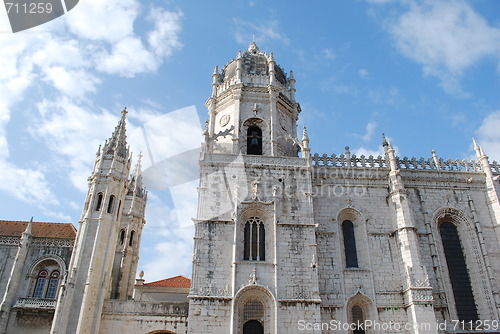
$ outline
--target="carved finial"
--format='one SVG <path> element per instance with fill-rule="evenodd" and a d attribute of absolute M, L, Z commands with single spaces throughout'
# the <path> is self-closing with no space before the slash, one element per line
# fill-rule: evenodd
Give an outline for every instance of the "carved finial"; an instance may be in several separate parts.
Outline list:
<path fill-rule="evenodd" d="M 259 50 L 259 49 L 254 40 L 250 45 L 248 49 L 248 52 L 255 54 L 260 51 Z"/>
<path fill-rule="evenodd" d="M 315 255 L 315 253 L 313 253 L 310 267 L 314 269 L 315 269 L 317 265 Z"/>
<path fill-rule="evenodd" d="M 433 160 L 436 167 L 436 169 L 440 169 L 440 166 L 438 158 L 435 150 L 433 150 L 431 151 Z"/>
<path fill-rule="evenodd" d="M 144 276 L 144 272 L 142 269 L 139 274 L 139 276 L 142 280 Z"/>
<path fill-rule="evenodd" d="M 257 103 L 255 103 L 252 110 L 254 112 L 254 116 L 256 116 L 259 110 Z"/>
<path fill-rule="evenodd" d="M 242 53 L 243 52 L 239 51 L 238 50 L 237 59 L 241 59 L 242 57 Z"/>
<path fill-rule="evenodd" d="M 252 191 L 253 195 L 253 199 L 256 200 L 258 199 L 258 194 L 259 190 L 258 188 L 259 182 L 255 181 L 253 184 L 253 188 Z"/>
<path fill-rule="evenodd" d="M 254 266 L 252 270 L 252 274 L 250 275 L 249 284 L 257 284 L 256 267 Z"/>
<path fill-rule="evenodd" d="M 275 62 L 273 61 L 275 61 L 274 58 L 273 52 L 270 52 L 269 61 Z"/>
<path fill-rule="evenodd" d="M 291 80 L 295 80 L 294 77 L 293 72 L 291 69 L 290 72 L 289 79 Z"/>
<path fill-rule="evenodd" d="M 474 138 L 472 138 L 473 142 L 474 149 L 478 158 L 481 158 L 483 156 L 484 152 L 482 152 L 482 150 Z"/>
<path fill-rule="evenodd" d="M 23 232 L 26 234 L 32 235 L 31 234 L 32 230 L 33 218 L 32 216 L 27 226 L 25 231 Z"/>
<path fill-rule="evenodd" d="M 388 142 L 387 141 L 384 133 L 382 133 L 382 141 L 383 139 L 382 144 L 383 148 L 384 147 L 388 146 Z"/>
<path fill-rule="evenodd" d="M 219 75 L 218 74 L 218 66 L 215 66 L 214 71 L 212 75 L 215 76 Z"/>
<path fill-rule="evenodd" d="M 304 126 L 303 129 L 303 136 L 302 141 L 307 140 L 307 141 L 309 140 L 306 126 Z"/>
<path fill-rule="evenodd" d="M 128 112 L 127 109 L 126 105 L 122 111 L 122 115 L 125 117 Z"/>

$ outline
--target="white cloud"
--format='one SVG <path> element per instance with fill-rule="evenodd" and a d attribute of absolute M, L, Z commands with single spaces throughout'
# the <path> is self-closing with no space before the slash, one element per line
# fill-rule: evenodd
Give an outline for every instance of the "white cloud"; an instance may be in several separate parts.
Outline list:
<path fill-rule="evenodd" d="M 374 121 L 370 121 L 366 126 L 366 133 L 361 137 L 363 141 L 369 141 L 371 140 L 375 130 L 377 126 L 377 123 Z"/>
<path fill-rule="evenodd" d="M 153 23 L 154 29 L 147 33 L 147 39 L 149 48 L 144 44 L 141 38 L 131 34 L 114 43 L 110 52 L 104 48 L 97 53 L 96 60 L 97 68 L 104 73 L 115 74 L 126 77 L 134 77 L 137 73 L 152 72 L 156 71 L 166 57 L 182 47 L 178 35 L 180 31 L 180 19 L 182 15 L 180 12 L 169 12 L 161 8 L 153 7 L 150 11 L 149 21 Z"/>
<path fill-rule="evenodd" d="M 254 21 L 247 21 L 235 18 L 233 19 L 234 29 L 234 34 L 237 42 L 244 45 L 249 45 L 254 37 L 256 45 L 265 44 L 271 41 L 279 41 L 287 45 L 289 44 L 289 40 L 284 33 L 280 32 L 279 26 L 279 22 L 275 20 L 269 20 L 256 22 Z"/>
<path fill-rule="evenodd" d="M 170 12 L 164 9 L 156 7 L 153 7 L 150 11 L 149 19 L 154 25 L 154 29 L 147 34 L 147 39 L 150 46 L 155 54 L 160 57 L 170 56 L 174 51 L 179 49 L 183 46 L 180 41 L 179 34 L 181 29 L 180 20 L 182 16 L 182 12 Z"/>
<path fill-rule="evenodd" d="M 321 52 L 323 56 L 327 59 L 334 60 L 337 56 L 334 51 L 334 50 L 330 48 L 326 48 L 321 51 Z"/>
<path fill-rule="evenodd" d="M 71 71 L 61 66 L 45 67 L 43 70 L 45 74 L 45 80 L 50 81 L 54 88 L 60 91 L 62 94 L 70 97 L 83 96 L 91 92 L 95 92 L 97 83 L 98 85 L 101 81 L 97 77 L 84 70 L 79 70 Z"/>
<path fill-rule="evenodd" d="M 150 192 L 148 196 L 148 203 L 146 213 L 146 218 L 147 222 L 144 229 L 143 238 L 141 242 L 141 252 L 144 254 L 155 254 L 145 261 L 142 257 L 137 270 L 145 270 L 145 279 L 148 281 L 154 281 L 181 274 L 187 276 L 191 276 L 191 262 L 192 258 L 194 229 L 192 224 L 181 227 L 176 223 L 177 217 L 177 210 L 184 210 L 180 206 L 172 209 L 156 195 Z M 161 236 L 161 242 L 158 242 L 158 236 Z M 190 211 L 191 216 L 197 211 Z M 196 186 L 192 189 L 196 192 Z"/>
<path fill-rule="evenodd" d="M 78 5 L 66 15 L 64 17 L 71 32 L 80 38 L 88 40 L 100 40 L 111 43 L 115 43 L 128 36 L 133 35 L 134 31 L 133 26 L 139 12 L 140 3 L 135 0 L 109 0 L 105 1 L 97 0 L 87 0 L 85 1 L 80 1 Z"/>
<path fill-rule="evenodd" d="M 371 154 L 373 157 L 384 156 L 384 151 L 382 147 L 379 148 L 375 150 L 370 149 L 363 147 L 359 147 L 353 151 L 353 155 L 354 154 L 359 157 L 359 156 L 364 155 L 365 157 L 369 157 Z"/>
<path fill-rule="evenodd" d="M 482 147 L 485 152 L 485 154 L 489 156 L 491 161 L 494 160 L 500 161 L 500 131 L 499 133 L 500 125 L 500 110 L 493 112 L 486 117 L 485 117 L 480 127 L 476 132 L 476 139 L 478 143 Z"/>
<path fill-rule="evenodd" d="M 367 77 L 369 75 L 368 70 L 367 70 L 363 68 L 358 71 L 358 75 L 363 78 Z"/>
<path fill-rule="evenodd" d="M 35 205 L 39 200 L 54 206 L 60 205 L 56 196 L 46 180 L 45 171 L 36 165 L 36 161 L 28 168 L 23 168 L 10 161 L 7 127 L 16 103 L 25 99 L 41 99 L 38 104 L 40 119 L 28 131 L 52 150 L 53 160 L 67 165 L 66 175 L 79 190 L 87 191 L 86 179 L 93 156 L 104 135 L 109 136 L 118 119 L 119 115 L 95 108 L 92 104 L 92 95 L 103 82 L 104 78 L 99 71 L 129 77 L 140 73 L 156 71 L 165 59 L 182 46 L 179 39 L 181 13 L 151 6 L 147 20 L 153 28 L 140 34 L 133 30 L 142 7 L 138 0 L 89 0 L 81 3 L 66 15 L 34 30 L 34 33 L 16 34 L 3 34 L 0 39 L 0 62 L 2 66 L 0 73 L 0 162 L 4 177 L 8 177 L 0 188 L 16 198 Z M 8 27 L 8 19 L 5 15 L 0 17 L 0 27 Z M 59 212 L 45 208 L 47 214 L 56 217 L 63 217 Z M 33 94 L 26 95 L 31 84 L 37 87 L 28 91 Z"/>
<path fill-rule="evenodd" d="M 0 170 L 2 171 L 0 174 L 0 189 L 14 197 L 37 207 L 43 208 L 49 205 L 58 205 L 59 203 L 52 191 L 51 188 L 44 175 L 40 170 L 32 169 L 20 168 L 14 165 L 4 161 L 0 161 Z"/>
<path fill-rule="evenodd" d="M 409 11 L 400 16 L 398 20 L 391 28 L 391 32 L 399 50 L 407 57 L 421 64 L 425 74 L 439 78 L 442 86 L 447 92 L 459 95 L 466 95 L 460 87 L 460 78 L 464 71 L 474 64 L 490 56 L 498 59 L 500 54 L 500 28 L 490 26 L 486 20 L 478 14 L 463 0 L 444 1 L 437 0 L 435 1 L 426 1 L 422 4 L 412 3 Z"/>

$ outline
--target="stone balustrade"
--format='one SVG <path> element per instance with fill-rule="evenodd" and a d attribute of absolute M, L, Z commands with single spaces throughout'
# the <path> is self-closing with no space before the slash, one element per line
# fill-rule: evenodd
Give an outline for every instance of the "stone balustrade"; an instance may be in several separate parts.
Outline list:
<path fill-rule="evenodd" d="M 481 164 L 475 160 L 443 159 L 437 159 L 437 165 L 433 158 L 420 158 L 396 157 L 398 168 L 404 170 L 423 170 L 446 171 L 473 172 L 482 172 Z M 384 157 L 380 156 L 375 157 L 371 155 L 367 157 L 364 155 L 357 156 L 354 154 L 342 154 L 337 156 L 336 154 L 328 155 L 326 154 L 320 155 L 316 153 L 311 158 L 311 162 L 312 166 L 349 168 L 377 168 L 388 169 L 389 165 Z M 500 165 L 496 160 L 489 164 L 493 174 L 500 174 Z"/>
<path fill-rule="evenodd" d="M 56 301 L 55 299 L 33 298 L 19 298 L 16 302 L 14 306 L 14 308 L 35 309 L 54 310 L 56 305 Z"/>

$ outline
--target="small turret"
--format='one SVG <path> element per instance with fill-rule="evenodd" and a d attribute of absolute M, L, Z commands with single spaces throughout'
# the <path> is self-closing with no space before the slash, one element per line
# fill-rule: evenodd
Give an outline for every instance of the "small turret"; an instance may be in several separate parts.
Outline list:
<path fill-rule="evenodd" d="M 305 125 L 303 129 L 302 146 L 303 158 L 310 158 L 309 137 L 308 139 L 308 136 L 306 127 Z"/>
<path fill-rule="evenodd" d="M 218 79 L 219 75 L 218 70 L 218 66 L 215 66 L 214 71 L 212 75 L 213 80 L 212 85 L 212 97 L 218 96 L 217 95 Z"/>

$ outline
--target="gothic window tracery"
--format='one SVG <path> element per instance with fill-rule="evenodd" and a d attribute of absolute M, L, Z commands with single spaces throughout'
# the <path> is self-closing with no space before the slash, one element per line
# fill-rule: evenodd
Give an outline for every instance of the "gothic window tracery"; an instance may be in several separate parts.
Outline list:
<path fill-rule="evenodd" d="M 47 289 L 46 298 L 51 299 L 55 299 L 58 285 L 59 281 L 59 271 L 55 270 L 51 273 Z"/>
<path fill-rule="evenodd" d="M 265 261 L 265 230 L 264 223 L 257 217 L 251 217 L 245 222 L 244 233 L 244 260 Z"/>
<path fill-rule="evenodd" d="M 450 280 L 453 292 L 458 318 L 466 322 L 478 320 L 478 315 L 473 293 L 470 279 L 461 242 L 456 225 L 447 221 L 440 224 L 439 228 L 446 260 Z"/>
<path fill-rule="evenodd" d="M 47 270 L 40 270 L 37 277 L 33 295 L 34 298 L 42 298 L 45 287 L 46 282 L 48 273 Z"/>
<path fill-rule="evenodd" d="M 359 268 L 358 262 L 356 244 L 354 229 L 353 223 L 349 220 L 344 220 L 342 224 L 342 230 L 344 246 L 345 260 L 346 268 Z"/>
<path fill-rule="evenodd" d="M 59 268 L 53 269 L 55 267 L 48 262 L 46 266 L 42 266 L 44 269 L 39 270 L 35 279 L 35 281 L 32 296 L 34 298 L 40 298 L 55 299 L 57 295 L 57 290 L 59 282 L 60 273 Z"/>

